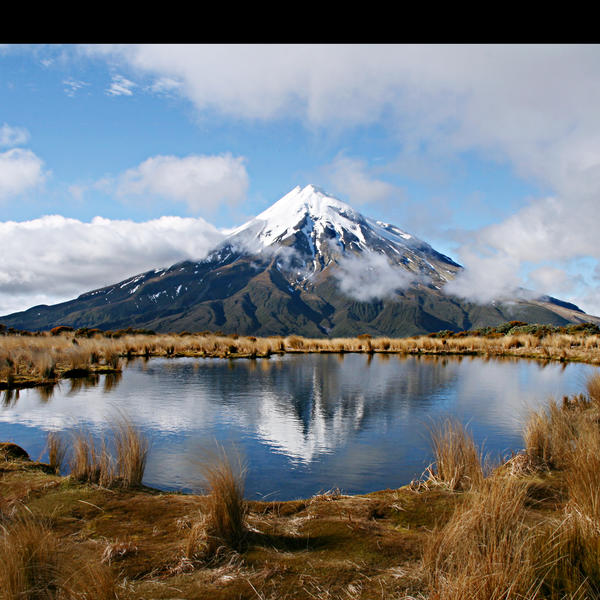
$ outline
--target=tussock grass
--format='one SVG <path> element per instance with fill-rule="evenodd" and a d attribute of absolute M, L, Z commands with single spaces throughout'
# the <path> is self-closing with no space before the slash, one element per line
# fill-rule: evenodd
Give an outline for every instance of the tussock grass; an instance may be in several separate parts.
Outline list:
<path fill-rule="evenodd" d="M 0 531 L 0 597 L 4 600 L 43 600 L 56 598 L 58 594 L 58 578 L 59 572 L 58 549 L 58 543 L 56 538 L 48 527 L 31 516 L 27 515 L 18 518 L 14 523 L 2 527 Z"/>
<path fill-rule="evenodd" d="M 63 438 L 58 434 L 54 432 L 50 432 L 47 437 L 48 463 L 54 469 L 57 474 L 59 474 L 66 457 L 68 448 Z"/>
<path fill-rule="evenodd" d="M 118 422 L 113 427 L 113 432 L 116 451 L 116 457 L 117 473 L 123 484 L 127 487 L 138 487 L 141 485 L 146 465 L 149 448 L 149 441 L 141 432 L 125 415 L 122 415 Z"/>
<path fill-rule="evenodd" d="M 434 532 L 427 541 L 423 553 L 423 564 L 429 578 L 429 599 L 434 600 L 490 599 L 495 600 L 524 599 L 579 600 L 600 598 L 600 441 L 600 424 L 595 395 L 600 388 L 600 376 L 596 375 L 587 381 L 587 393 L 564 399 L 561 404 L 551 400 L 547 409 L 532 413 L 524 430 L 527 459 L 539 467 L 562 471 L 561 486 L 568 498 L 560 512 L 540 518 L 540 514 L 533 515 L 528 490 L 529 480 L 502 468 L 488 477 L 478 476 L 479 484 L 471 488 L 449 521 Z M 446 471 L 445 479 L 455 482 L 462 470 L 454 465 L 462 453 L 452 449 L 460 445 L 455 438 L 462 440 L 461 427 L 444 421 L 433 434 L 437 460 L 442 467 L 439 476 Z M 469 456 L 474 450 L 469 446 Z"/>
<path fill-rule="evenodd" d="M 90 560 L 83 560 L 75 555 L 70 547 L 63 544 L 49 526 L 30 512 L 23 512 L 10 523 L 0 527 L 0 599 L 5 600 L 118 600 L 119 596 L 117 583 L 112 571 L 98 561 Z"/>
<path fill-rule="evenodd" d="M 481 454 L 473 439 L 460 422 L 449 418 L 431 427 L 431 438 L 435 462 L 430 469 L 430 479 L 435 482 L 442 483 L 452 491 L 461 490 L 467 490 L 480 485 L 484 478 Z"/>
<path fill-rule="evenodd" d="M 589 378 L 586 385 L 586 390 L 589 397 L 591 401 L 595 404 L 597 408 L 600 408 L 600 375 L 597 374 Z"/>
<path fill-rule="evenodd" d="M 73 436 L 71 448 L 71 459 L 70 464 L 71 476 L 78 480 L 98 484 L 104 487 L 117 486 L 129 488 L 141 486 L 150 446 L 149 441 L 138 428 L 134 426 L 126 415 L 122 414 L 114 420 L 111 426 L 113 438 L 112 442 L 115 449 L 115 457 L 109 450 L 109 442 L 102 438 L 99 449 L 90 432 L 80 431 Z"/>
<path fill-rule="evenodd" d="M 239 551 L 243 548 L 247 532 L 246 518 L 248 511 L 248 505 L 244 498 L 244 489 L 246 466 L 239 452 L 228 452 L 219 444 L 215 452 L 206 452 L 199 466 L 200 471 L 208 487 L 208 494 L 206 498 L 205 510 L 200 521 L 192 526 L 186 544 L 185 552 L 188 558 L 201 556 L 212 558 L 219 554 L 221 549 Z"/>
<path fill-rule="evenodd" d="M 171 334 L 147 334 L 125 333 L 112 337 L 96 334 L 91 337 L 67 330 L 59 335 L 44 334 L 30 335 L 0 335 L 0 385 L 13 387 L 33 382 L 53 381 L 62 376 L 78 375 L 88 372 L 119 370 L 122 358 L 161 356 L 169 357 L 186 356 L 267 358 L 277 352 L 348 352 L 417 354 L 421 355 L 472 354 L 487 356 L 510 356 L 560 360 L 574 360 L 600 364 L 600 334 L 530 333 L 512 333 L 508 335 L 484 335 L 469 332 L 441 337 L 437 334 L 407 338 L 373 337 L 365 334 L 352 338 L 314 339 L 296 335 L 257 338 L 253 336 L 229 335 L 219 333 Z"/>
<path fill-rule="evenodd" d="M 119 600 L 120 594 L 116 579 L 111 569 L 106 565 L 93 561 L 81 562 L 73 561 L 63 565 L 59 600 Z"/>
<path fill-rule="evenodd" d="M 541 532 L 527 524 L 525 504 L 526 486 L 516 479 L 497 477 L 489 477 L 456 511 L 448 523 L 433 534 L 428 541 L 424 553 L 424 564 L 430 578 L 430 599 L 443 600 L 483 600 L 533 598 L 541 583 L 539 572 L 540 552 L 544 542 Z"/>
<path fill-rule="evenodd" d="M 580 426 L 577 435 L 577 441 L 574 447 L 569 450 L 568 463 L 565 476 L 569 497 L 567 511 L 575 515 L 580 522 L 583 528 L 591 528 L 595 534 L 600 534 L 600 430 L 597 423 L 588 421 Z"/>
<path fill-rule="evenodd" d="M 550 468 L 560 468 L 565 466 L 582 418 L 579 411 L 569 410 L 566 406 L 562 406 L 552 399 L 547 408 L 532 412 L 525 426 L 524 433 L 525 448 L 527 454 L 533 462 L 539 466 Z"/>
<path fill-rule="evenodd" d="M 98 449 L 91 434 L 81 431 L 74 434 L 72 442 L 72 452 L 70 464 L 71 476 L 78 480 L 101 485 L 108 488 L 115 481 L 115 475 L 113 461 L 107 449 L 105 441 L 102 441 L 100 450 Z"/>
<path fill-rule="evenodd" d="M 586 386 L 589 395 L 581 394 L 571 397 L 564 397 L 561 404 L 552 399 L 547 407 L 531 413 L 524 429 L 524 437 L 526 452 L 530 458 L 541 466 L 559 469 L 571 467 L 580 460 L 586 460 L 585 447 L 596 447 L 596 440 L 600 435 L 600 375 L 594 375 L 588 379 Z"/>

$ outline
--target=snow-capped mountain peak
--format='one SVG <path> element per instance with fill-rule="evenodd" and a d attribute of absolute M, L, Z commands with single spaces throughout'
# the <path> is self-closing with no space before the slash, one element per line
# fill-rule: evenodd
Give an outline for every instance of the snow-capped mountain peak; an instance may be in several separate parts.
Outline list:
<path fill-rule="evenodd" d="M 314 185 L 308 185 L 304 188 L 296 187 L 256 217 L 232 231 L 226 243 L 234 245 L 241 244 L 253 252 L 260 252 L 266 248 L 292 247 L 310 271 L 320 270 L 343 256 L 373 253 L 386 255 L 390 263 L 411 271 L 429 275 L 438 274 L 444 280 L 453 275 L 458 265 L 448 258 L 438 253 L 425 242 L 393 225 L 365 217 L 348 204 L 328 194 Z"/>
<path fill-rule="evenodd" d="M 304 227 L 306 234 L 313 231 L 315 225 L 320 229 L 325 229 L 327 225 L 340 232 L 344 228 L 357 231 L 356 223 L 362 217 L 351 206 L 327 194 L 313 185 L 308 185 L 303 188 L 297 186 L 279 200 L 257 216 L 232 232 L 232 237 L 236 237 L 244 232 L 251 235 L 264 247 L 281 241 Z"/>

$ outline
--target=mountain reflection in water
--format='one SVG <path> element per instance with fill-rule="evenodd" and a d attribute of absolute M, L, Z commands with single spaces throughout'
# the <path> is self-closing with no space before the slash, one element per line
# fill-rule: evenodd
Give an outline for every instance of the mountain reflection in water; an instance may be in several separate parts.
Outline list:
<path fill-rule="evenodd" d="M 477 441 L 496 456 L 522 447 L 520 432 L 528 409 L 555 397 L 581 391 L 595 367 L 579 364 L 543 363 L 525 360 L 349 354 L 294 354 L 254 360 L 200 359 L 134 359 L 121 374 L 65 381 L 54 387 L 5 392 L 0 410 L 0 440 L 11 440 L 25 447 L 35 459 L 43 453 L 47 431 L 71 431 L 81 426 L 99 435 L 108 429 L 111 417 L 123 410 L 153 441 L 144 483 L 165 489 L 194 489 L 198 478 L 195 457 L 216 442 L 236 445 L 245 454 L 249 467 L 247 495 L 283 499 L 308 496 L 337 486 L 350 494 L 403 485 L 421 474 L 431 460 L 427 427 L 437 418 L 453 415 L 467 423 Z"/>

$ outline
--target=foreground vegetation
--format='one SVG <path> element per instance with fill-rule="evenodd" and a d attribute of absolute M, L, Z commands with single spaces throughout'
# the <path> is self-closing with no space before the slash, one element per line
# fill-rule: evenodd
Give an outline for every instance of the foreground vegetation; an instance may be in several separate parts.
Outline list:
<path fill-rule="evenodd" d="M 50 385 L 62 378 L 82 377 L 100 373 L 120 372 L 124 360 L 136 357 L 172 357 L 267 358 L 277 353 L 327 352 L 396 353 L 434 355 L 449 355 L 514 356 L 550 360 L 587 362 L 600 365 L 600 330 L 596 325 L 586 324 L 561 327 L 534 325 L 513 321 L 497 327 L 461 332 L 442 331 L 434 334 L 404 338 L 372 337 L 368 335 L 361 335 L 355 338 L 311 339 L 298 336 L 274 336 L 260 338 L 209 332 L 170 334 L 157 334 L 129 329 L 117 332 L 83 329 L 75 331 L 67 327 L 58 327 L 50 332 L 32 334 L 28 332 L 3 331 L 0 337 L 0 390 L 36 385 Z"/>
<path fill-rule="evenodd" d="M 206 484 L 205 495 L 167 494 L 141 486 L 148 446 L 142 435 L 123 416 L 116 420 L 109 438 L 94 442 L 84 431 L 69 440 L 51 435 L 48 441 L 49 464 L 31 462 L 21 448 L 9 443 L 0 447 L 0 599 L 93 599 L 207 598 L 256 599 L 461 599 L 578 600 L 600 598 L 600 374 L 590 379 L 584 393 L 549 403 L 547 409 L 532 413 L 523 430 L 523 449 L 502 465 L 490 465 L 460 422 L 444 421 L 431 429 L 434 462 L 420 479 L 400 489 L 350 497 L 333 490 L 308 499 L 285 502 L 251 502 L 244 499 L 244 462 L 219 446 L 213 455 L 198 459 Z M 67 478 L 59 473 L 68 464 L 72 473 Z"/>

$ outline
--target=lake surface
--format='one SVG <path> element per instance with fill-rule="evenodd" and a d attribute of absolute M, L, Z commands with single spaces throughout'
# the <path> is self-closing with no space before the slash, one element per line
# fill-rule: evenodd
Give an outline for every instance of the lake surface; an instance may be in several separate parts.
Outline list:
<path fill-rule="evenodd" d="M 0 407 L 0 441 L 13 441 L 26 449 L 34 459 L 42 456 L 48 431 L 72 432 L 82 427 L 99 436 L 108 431 L 108 421 L 123 410 L 153 441 L 144 480 L 145 484 L 167 490 L 199 491 L 201 486 L 197 463 L 204 450 L 214 448 L 216 442 L 242 451 L 247 463 L 246 496 L 251 499 L 294 499 L 337 488 L 346 493 L 360 493 L 402 486 L 420 475 L 432 460 L 427 429 L 441 417 L 454 416 L 467 424 L 476 441 L 495 457 L 523 447 L 521 432 L 528 410 L 547 403 L 548 399 L 583 391 L 588 377 L 598 368 L 578 363 L 544 363 L 523 359 L 485 359 L 473 357 L 428 358 L 418 356 L 346 354 L 290 354 L 255 360 L 199 359 L 190 358 L 134 360 L 123 371 L 122 376 L 101 376 L 92 381 L 78 380 L 64 381 L 50 389 L 32 389 L 4 393 Z"/>

